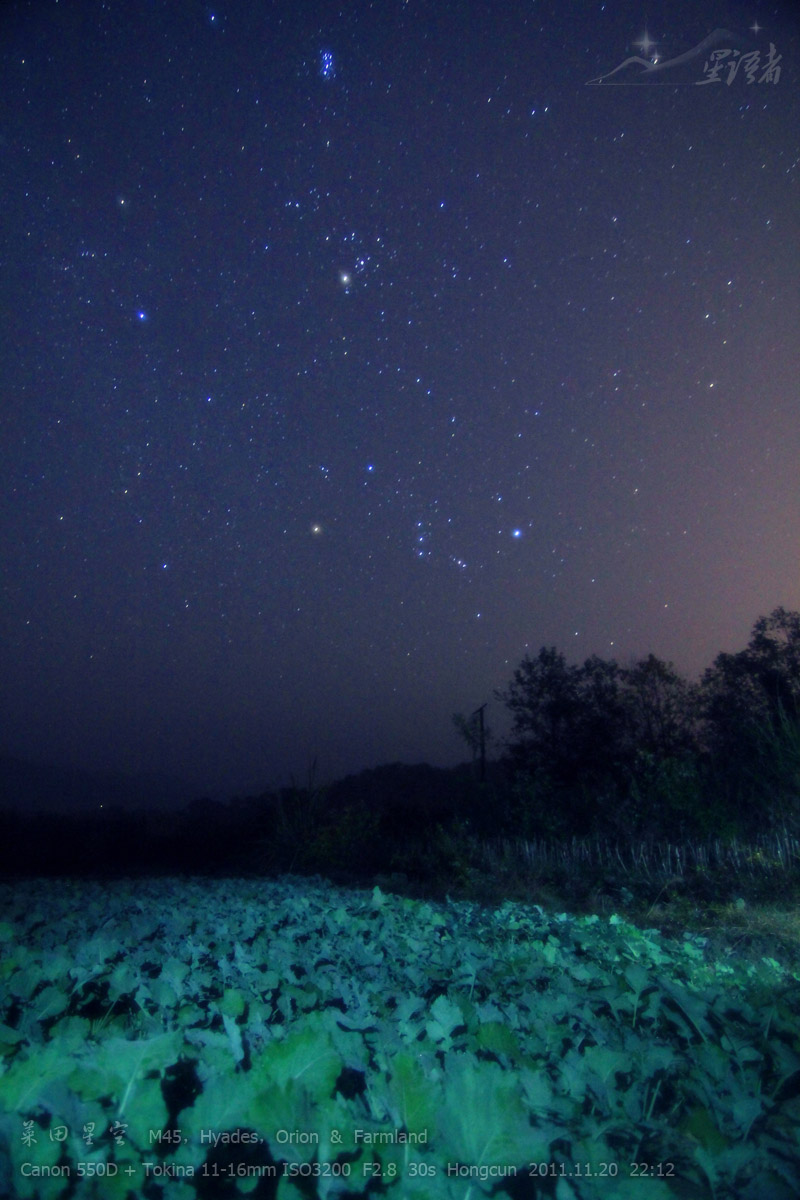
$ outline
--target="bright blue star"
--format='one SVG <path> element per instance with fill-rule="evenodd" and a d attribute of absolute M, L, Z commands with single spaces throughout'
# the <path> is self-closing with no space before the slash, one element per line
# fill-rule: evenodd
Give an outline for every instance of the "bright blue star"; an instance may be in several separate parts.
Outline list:
<path fill-rule="evenodd" d="M 139 322 L 146 322 L 148 319 L 148 313 L 144 310 L 138 310 L 136 315 Z"/>

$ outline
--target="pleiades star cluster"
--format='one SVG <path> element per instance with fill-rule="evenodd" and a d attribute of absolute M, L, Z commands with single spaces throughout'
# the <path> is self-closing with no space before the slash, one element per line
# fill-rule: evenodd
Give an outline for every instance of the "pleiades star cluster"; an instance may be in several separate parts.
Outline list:
<path fill-rule="evenodd" d="M 303 780 L 314 758 L 322 778 L 394 760 L 452 764 L 468 754 L 450 719 L 489 700 L 488 723 L 502 733 L 503 709 L 494 699 L 525 654 L 553 644 L 577 661 L 595 653 L 624 663 L 652 652 L 695 676 L 721 651 L 743 648 L 754 620 L 779 605 L 800 608 L 800 221 L 798 217 L 798 16 L 793 4 L 614 4 L 405 2 L 195 4 L 34 0 L 4 5 L 0 18 L 2 269 L 0 751 L 42 761 L 175 775 L 214 795 Z"/>

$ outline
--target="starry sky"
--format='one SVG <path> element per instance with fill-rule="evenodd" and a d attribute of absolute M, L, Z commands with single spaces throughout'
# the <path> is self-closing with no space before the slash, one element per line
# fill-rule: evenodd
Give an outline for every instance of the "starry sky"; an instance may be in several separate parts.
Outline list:
<path fill-rule="evenodd" d="M 524 655 L 554 644 L 574 662 L 595 654 L 627 663 L 652 651 L 694 678 L 723 650 L 742 650 L 756 618 L 778 606 L 800 609 L 800 209 L 800 20 L 794 4 L 385 1 L 369 3 L 35 0 L 4 4 L 0 15 L 2 372 L 0 376 L 0 752 L 84 768 L 169 773 L 215 795 L 304 780 L 314 758 L 321 779 L 395 760 L 448 765 L 469 756 L 450 718 L 490 700 L 487 723 L 502 733 L 506 714 L 492 692 L 507 685 Z"/>

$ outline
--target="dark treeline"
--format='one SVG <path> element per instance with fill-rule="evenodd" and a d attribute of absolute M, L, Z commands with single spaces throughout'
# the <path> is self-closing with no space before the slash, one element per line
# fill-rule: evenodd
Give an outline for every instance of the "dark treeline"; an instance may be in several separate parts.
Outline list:
<path fill-rule="evenodd" d="M 555 649 L 542 648 L 536 658 L 525 658 L 502 697 L 513 716 L 513 734 L 506 749 L 516 806 L 507 816 L 524 835 L 587 835 L 680 839 L 756 835 L 777 827 L 797 828 L 800 817 L 800 614 L 779 608 L 756 622 L 747 648 L 735 654 L 721 653 L 696 684 L 681 678 L 673 667 L 652 655 L 627 668 L 595 656 L 574 667 Z"/>
<path fill-rule="evenodd" d="M 448 769 L 392 763 L 321 787 L 315 781 L 226 802 L 197 799 L 178 811 L 116 811 L 87 814 L 0 812 L 0 869 L 7 873 L 274 872 L 317 872 L 349 880 L 385 872 L 401 872 L 410 878 L 441 877 L 452 862 L 457 839 L 598 837 L 679 841 L 758 836 L 777 828 L 800 832 L 800 614 L 778 609 L 756 622 L 747 648 L 735 654 L 720 654 L 696 684 L 681 678 L 673 667 L 652 655 L 628 667 L 595 656 L 575 666 L 553 647 L 523 660 L 506 691 L 498 694 L 514 719 L 511 736 L 480 777 L 477 767 L 478 735 L 468 719 L 454 718 L 476 754 L 476 763 Z"/>
<path fill-rule="evenodd" d="M 448 769 L 398 763 L 367 770 L 324 787 L 316 784 L 312 776 L 306 783 L 224 802 L 198 798 L 176 811 L 109 809 L 67 815 L 60 811 L 0 811 L 0 871 L 7 873 L 92 874 L 191 872 L 324 872 L 353 879 L 385 870 L 410 869 L 413 874 L 426 875 L 434 864 L 429 846 L 436 830 L 476 820 L 487 799 L 470 764 Z M 490 775 L 499 792 L 505 784 L 504 768 L 492 763 Z"/>

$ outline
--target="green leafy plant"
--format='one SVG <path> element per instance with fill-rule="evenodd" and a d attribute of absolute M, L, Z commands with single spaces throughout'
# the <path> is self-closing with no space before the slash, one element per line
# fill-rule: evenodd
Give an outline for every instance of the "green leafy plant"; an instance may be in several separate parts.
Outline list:
<path fill-rule="evenodd" d="M 618 915 L 573 917 L 528 903 L 418 900 L 287 877 L 273 880 L 157 880 L 95 884 L 0 883 L 0 899 L 14 935 L 0 965 L 0 1163 L 8 1163 L 4 1188 L 16 1200 L 93 1200 L 143 1194 L 147 1161 L 172 1174 L 168 1195 L 195 1200 L 215 1162 L 239 1164 L 226 1195 L 245 1196 L 269 1168 L 281 1174 L 280 1196 L 324 1200 L 342 1193 L 366 1198 L 380 1190 L 398 1198 L 508 1196 L 535 1159 L 566 1173 L 574 1162 L 591 1165 L 576 1183 L 580 1200 L 599 1200 L 610 1192 L 600 1164 L 619 1163 L 614 1196 L 640 1196 L 643 1182 L 630 1176 L 629 1163 L 643 1159 L 674 1163 L 674 1177 L 647 1179 L 647 1199 L 674 1200 L 675 1195 L 768 1196 L 788 1200 L 800 1190 L 797 1021 L 800 974 L 776 955 L 716 957 L 706 938 L 687 933 L 673 940 Z M 136 979 L 135 1004 L 152 1026 L 125 1035 L 100 1021 L 91 1040 L 88 1020 L 68 1010 L 73 975 L 124 999 Z M 69 1167 L 71 1176 L 27 1177 L 22 1162 Z M 80 1161 L 121 1174 L 79 1178 Z M 15 1134 L 24 1121 L 35 1140 L 29 1147 Z M 107 920 L 116 936 L 85 935 Z M 98 1133 L 89 1150 L 81 1134 L 90 1125 Z M 287 1140 L 288 1129 L 303 1130 L 307 1140 Z"/>

